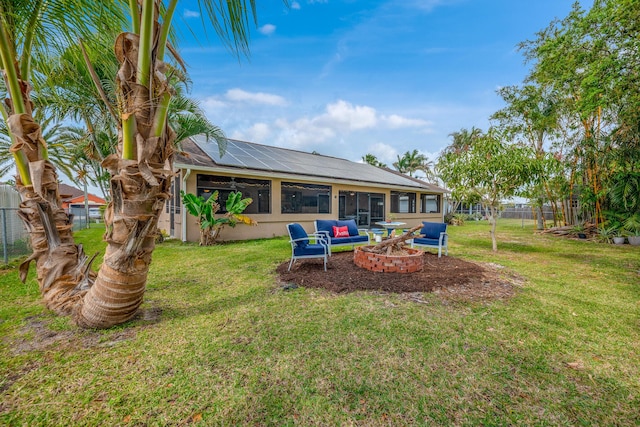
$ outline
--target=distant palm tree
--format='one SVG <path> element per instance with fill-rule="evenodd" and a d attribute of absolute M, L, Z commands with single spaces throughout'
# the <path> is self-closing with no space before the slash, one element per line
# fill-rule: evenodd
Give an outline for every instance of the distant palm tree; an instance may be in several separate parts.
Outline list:
<path fill-rule="evenodd" d="M 397 157 L 397 161 L 392 164 L 400 173 L 405 173 L 412 177 L 415 172 L 420 170 L 424 171 L 426 167 L 428 170 L 428 163 L 429 161 L 427 157 L 419 152 L 416 148 L 411 152 L 407 151 L 402 157 L 398 155 Z"/>
<path fill-rule="evenodd" d="M 422 171 L 425 175 L 424 180 L 430 183 L 434 184 L 438 184 L 438 179 L 437 175 L 435 171 L 435 162 L 425 157 L 424 161 L 418 170 Z"/>
<path fill-rule="evenodd" d="M 6 178 L 5 176 L 11 171 L 15 165 L 15 162 L 12 154 L 10 150 L 12 143 L 5 121 L 0 121 L 0 178 Z"/>
<path fill-rule="evenodd" d="M 366 155 L 362 157 L 362 159 L 365 163 L 381 168 L 385 168 L 388 166 L 387 165 L 379 161 L 375 155 L 368 153 Z"/>
<path fill-rule="evenodd" d="M 453 137 L 453 142 L 449 146 L 444 149 L 444 154 L 451 152 L 456 153 L 460 153 L 468 150 L 470 146 L 482 136 L 482 130 L 473 126 L 470 130 L 464 128 L 456 132 L 452 132 L 449 136 Z"/>

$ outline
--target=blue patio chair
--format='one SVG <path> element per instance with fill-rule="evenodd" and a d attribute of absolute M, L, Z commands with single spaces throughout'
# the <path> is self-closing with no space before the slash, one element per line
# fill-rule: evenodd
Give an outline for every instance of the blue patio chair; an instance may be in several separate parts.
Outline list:
<path fill-rule="evenodd" d="M 300 224 L 296 223 L 291 223 L 287 225 L 292 251 L 291 262 L 290 260 L 288 271 L 290 271 L 293 262 L 298 259 L 319 258 L 323 258 L 324 262 L 324 271 L 327 271 L 327 259 L 329 255 L 329 249 L 328 242 L 325 235 L 321 233 L 314 233 L 308 234 Z"/>
<path fill-rule="evenodd" d="M 411 246 L 412 248 L 416 246 L 429 247 L 438 248 L 438 258 L 440 258 L 444 247 L 445 255 L 448 255 L 448 242 L 447 223 L 439 223 L 424 221 L 422 221 L 422 229 L 417 233 L 423 237 L 416 237 L 412 239 Z"/>

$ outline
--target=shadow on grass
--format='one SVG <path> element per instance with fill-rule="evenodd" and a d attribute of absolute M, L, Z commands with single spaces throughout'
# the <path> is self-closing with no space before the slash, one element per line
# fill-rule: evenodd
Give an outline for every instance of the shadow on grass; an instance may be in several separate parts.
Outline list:
<path fill-rule="evenodd" d="M 171 319 L 181 319 L 233 310 L 257 300 L 259 295 L 264 294 L 265 290 L 263 287 L 256 287 L 242 294 L 204 301 L 196 302 L 194 304 L 176 303 L 172 304 L 165 300 L 163 304 L 159 304 L 156 300 L 149 300 L 145 303 L 149 305 L 141 309 L 142 313 L 146 310 L 160 310 L 161 314 L 159 317 L 158 322 Z"/>

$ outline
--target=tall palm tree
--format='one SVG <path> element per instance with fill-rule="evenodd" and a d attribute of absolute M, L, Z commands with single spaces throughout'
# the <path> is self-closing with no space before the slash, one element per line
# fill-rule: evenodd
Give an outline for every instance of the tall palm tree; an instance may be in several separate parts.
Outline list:
<path fill-rule="evenodd" d="M 104 159 L 111 154 L 115 154 L 118 140 L 117 117 L 114 113 L 118 110 L 115 86 L 109 79 L 117 72 L 118 62 L 112 48 L 107 46 L 105 38 L 109 34 L 101 34 L 83 42 L 82 46 L 70 46 L 47 73 L 48 77 L 37 99 L 38 103 L 51 110 L 59 121 L 68 118 L 85 125 L 83 127 L 65 128 L 65 136 L 75 144 L 73 163 L 80 166 L 80 173 L 68 177 L 75 182 L 81 174 L 83 179 L 100 188 L 108 199 L 109 175 L 102 166 Z M 196 101 L 189 98 L 185 92 L 190 82 L 185 72 L 168 65 L 170 72 L 169 83 L 173 94 L 169 106 L 168 119 L 170 126 L 176 133 L 175 141 L 179 142 L 193 135 L 202 135 L 215 140 L 223 150 L 226 144 L 223 132 L 209 121 Z"/>
<path fill-rule="evenodd" d="M 388 166 L 387 165 L 379 161 L 375 155 L 368 153 L 366 155 L 362 157 L 362 159 L 365 163 L 381 168 L 385 168 Z"/>
<path fill-rule="evenodd" d="M 34 105 L 31 99 L 32 82 L 43 77 L 38 71 L 38 66 L 49 61 L 49 55 L 56 55 L 69 45 L 97 30 L 123 25 L 124 21 L 121 6 L 116 2 L 106 0 L 88 1 L 80 7 L 70 7 L 66 1 L 52 2 L 41 0 L 1 0 L 0 5 L 0 52 L 1 66 L 6 84 L 5 101 L 1 110 L 7 126 L 12 144 L 10 149 L 17 169 L 16 187 L 21 196 L 22 201 L 19 213 L 29 233 L 33 253 L 20 267 L 21 278 L 25 281 L 30 262 L 35 260 L 38 281 L 46 306 L 60 313 L 70 313 L 75 305 L 80 301 L 95 276 L 81 247 L 74 243 L 68 215 L 64 212 L 58 190 L 58 181 L 56 169 L 50 159 L 50 150 L 44 138 L 42 128 L 34 118 Z"/>
<path fill-rule="evenodd" d="M 76 323 L 82 327 L 102 328 L 125 322 L 134 316 L 142 301 L 154 244 L 158 216 L 169 193 L 175 134 L 168 124 L 167 116 L 171 95 L 165 64 L 172 19 L 178 0 L 130 0 L 129 5 L 132 31 L 119 34 L 115 43 L 115 52 L 120 65 L 116 78 L 119 136 L 117 152 L 108 156 L 103 163 L 110 173 L 111 201 L 105 214 L 107 250 L 97 277 L 93 274 L 80 247 L 74 244 L 67 216 L 61 208 L 56 173 L 48 158 L 46 145 L 33 118 L 28 79 L 32 78 L 31 59 L 41 46 L 50 48 L 64 32 L 66 46 L 94 30 L 121 24 L 123 3 L 111 0 L 87 0 L 79 7 L 67 8 L 67 2 L 46 2 L 42 0 L 1 0 L 0 5 L 0 49 L 3 70 L 8 89 L 6 116 L 13 142 L 12 149 L 18 170 L 17 185 L 23 200 L 21 214 L 30 233 L 34 252 L 28 261 L 35 260 L 40 288 L 48 307 L 64 315 L 73 312 Z M 255 18 L 254 0 L 201 1 L 201 9 L 219 34 L 226 37 L 229 46 L 240 52 L 247 52 L 249 13 Z M 27 262 L 21 269 L 22 277 L 26 277 Z"/>

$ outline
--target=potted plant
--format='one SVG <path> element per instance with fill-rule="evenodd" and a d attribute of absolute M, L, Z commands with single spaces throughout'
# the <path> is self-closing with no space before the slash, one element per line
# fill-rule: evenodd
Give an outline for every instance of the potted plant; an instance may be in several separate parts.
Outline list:
<path fill-rule="evenodd" d="M 624 223 L 623 228 L 627 237 L 629 244 L 636 246 L 640 246 L 640 213 L 636 213 L 625 220 Z"/>
<path fill-rule="evenodd" d="M 620 245 L 624 244 L 625 240 L 625 237 L 620 229 L 615 229 L 615 230 L 613 233 L 613 237 L 612 237 L 614 245 L 615 244 Z"/>
<path fill-rule="evenodd" d="M 618 236 L 618 232 L 616 228 L 612 227 L 607 227 L 601 226 L 596 229 L 597 235 L 597 241 L 605 243 L 610 243 L 614 242 L 615 244 L 614 237 Z"/>

